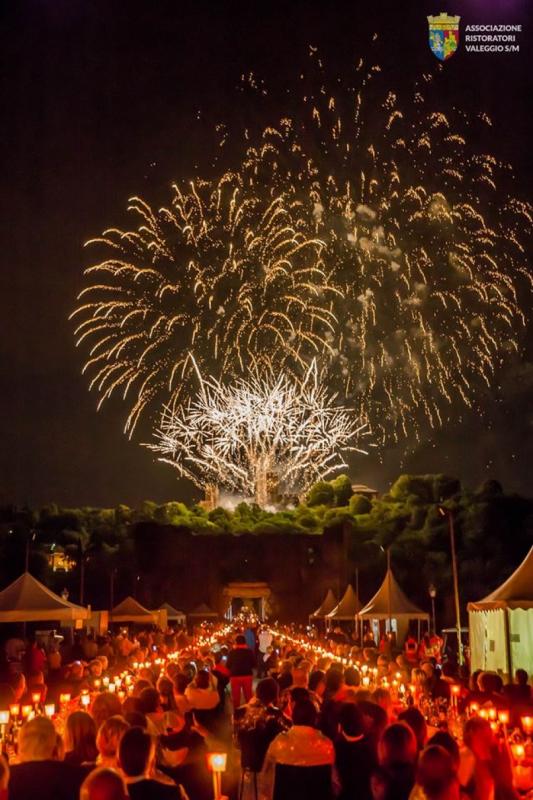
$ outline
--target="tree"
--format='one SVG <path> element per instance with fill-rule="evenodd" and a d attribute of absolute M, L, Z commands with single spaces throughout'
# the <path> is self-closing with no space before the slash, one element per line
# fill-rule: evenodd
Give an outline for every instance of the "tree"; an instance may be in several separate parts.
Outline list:
<path fill-rule="evenodd" d="M 321 505 L 332 505 L 334 501 L 334 491 L 331 483 L 326 481 L 319 481 L 311 486 L 306 498 L 306 504 L 311 507 Z"/>

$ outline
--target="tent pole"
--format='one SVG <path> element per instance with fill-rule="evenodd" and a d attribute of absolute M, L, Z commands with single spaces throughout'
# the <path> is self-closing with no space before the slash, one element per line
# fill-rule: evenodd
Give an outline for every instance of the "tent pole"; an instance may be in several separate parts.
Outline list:
<path fill-rule="evenodd" d="M 387 549 L 387 571 L 388 585 L 387 589 L 388 597 L 388 612 L 389 632 L 390 640 L 392 643 L 392 630 L 391 607 L 391 570 L 390 549 L 390 545 Z"/>
<path fill-rule="evenodd" d="M 506 652 L 508 671 L 508 681 L 512 684 L 513 676 L 512 651 L 510 637 L 510 628 L 509 609 L 505 608 L 504 610 L 504 624 L 505 630 L 506 648 Z"/>

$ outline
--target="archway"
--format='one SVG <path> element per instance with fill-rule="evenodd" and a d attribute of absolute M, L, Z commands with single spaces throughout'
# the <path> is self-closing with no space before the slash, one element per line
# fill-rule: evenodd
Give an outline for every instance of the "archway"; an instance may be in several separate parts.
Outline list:
<path fill-rule="evenodd" d="M 263 582 L 232 582 L 224 587 L 223 594 L 227 605 L 225 613 L 225 617 L 231 621 L 238 612 L 243 608 L 249 608 L 255 612 L 261 621 L 265 621 L 267 609 L 267 601 L 271 594 L 270 588 L 268 584 Z"/>

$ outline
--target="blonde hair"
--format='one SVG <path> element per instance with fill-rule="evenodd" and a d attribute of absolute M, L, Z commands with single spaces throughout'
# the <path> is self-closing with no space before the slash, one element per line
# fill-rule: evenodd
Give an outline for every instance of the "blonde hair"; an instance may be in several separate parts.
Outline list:
<path fill-rule="evenodd" d="M 19 737 L 19 757 L 21 762 L 50 760 L 57 756 L 58 746 L 57 736 L 55 728 L 51 720 L 45 717 L 37 717 L 24 724 L 20 730 Z"/>
<path fill-rule="evenodd" d="M 130 727 L 127 721 L 121 716 L 115 715 L 103 722 L 98 731 L 97 738 L 97 747 L 101 756 L 105 758 L 113 758 L 117 753 L 119 744 L 123 734 Z"/>

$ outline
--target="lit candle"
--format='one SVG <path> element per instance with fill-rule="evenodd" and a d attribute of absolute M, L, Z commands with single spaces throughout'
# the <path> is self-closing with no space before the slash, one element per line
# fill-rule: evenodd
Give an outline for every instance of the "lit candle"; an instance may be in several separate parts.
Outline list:
<path fill-rule="evenodd" d="M 102 683 L 100 679 L 95 679 L 94 681 L 94 685 L 95 689 L 99 689 L 101 687 L 101 683 Z"/>
<path fill-rule="evenodd" d="M 529 735 L 533 732 L 533 716 L 522 716 L 521 719 L 522 727 L 525 733 Z"/>
<path fill-rule="evenodd" d="M 38 705 L 40 703 L 41 699 L 41 693 L 40 691 L 38 692 L 33 692 L 32 695 L 32 701 L 34 705 Z"/>
<path fill-rule="evenodd" d="M 23 705 L 21 709 L 21 713 L 23 718 L 24 719 L 28 718 L 33 709 L 31 705 Z"/>
<path fill-rule="evenodd" d="M 71 699 L 71 694 L 69 693 L 61 693 L 60 696 L 59 701 L 60 699 L 60 704 L 64 705 L 69 703 Z"/>
<path fill-rule="evenodd" d="M 91 700 L 90 695 L 87 693 L 83 693 L 80 698 L 81 705 L 85 707 L 89 707 Z"/>
<path fill-rule="evenodd" d="M 110 682 L 110 680 L 108 676 L 105 676 L 103 679 L 103 683 L 104 687 L 108 687 Z"/>
<path fill-rule="evenodd" d="M 46 704 L 44 707 L 44 711 L 46 716 L 50 718 L 54 716 L 55 710 L 55 704 Z"/>
<path fill-rule="evenodd" d="M 7 710 L 3 710 L 1 711 L 0 712 L 0 725 L 4 726 L 8 724 L 9 722 L 10 716 L 10 712 Z"/>
<path fill-rule="evenodd" d="M 9 710 L 12 717 L 18 717 L 20 713 L 20 705 L 18 704 L 12 704 L 9 706 Z"/>
<path fill-rule="evenodd" d="M 116 686 L 114 682 L 110 682 L 108 686 L 108 691 L 111 693 L 115 693 L 116 689 Z"/>

